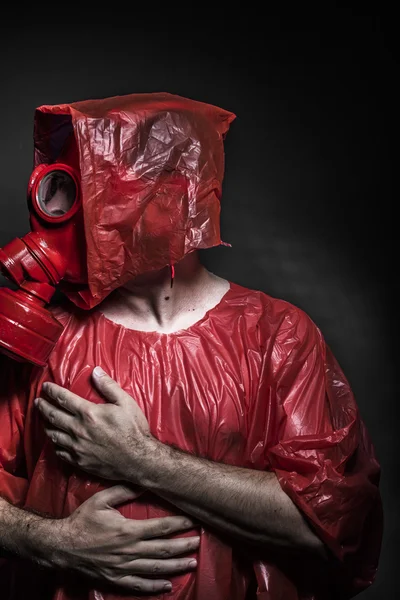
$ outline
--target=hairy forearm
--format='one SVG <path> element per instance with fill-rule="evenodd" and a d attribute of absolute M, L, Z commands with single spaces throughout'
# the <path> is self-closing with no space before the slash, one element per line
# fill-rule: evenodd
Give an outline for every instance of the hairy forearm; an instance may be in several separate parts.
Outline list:
<path fill-rule="evenodd" d="M 55 549 L 58 545 L 57 540 L 62 528 L 62 520 L 48 519 L 41 516 L 18 508 L 10 504 L 2 498 L 0 498 L 0 556 L 14 556 L 31 560 L 44 567 L 49 567 L 53 568 L 57 566 Z"/>
<path fill-rule="evenodd" d="M 325 553 L 324 545 L 311 530 L 295 505 L 280 487 L 275 474 L 218 463 L 188 454 L 156 441 L 152 441 L 146 454 L 140 484 L 169 501 L 191 515 L 227 534 L 259 547 L 277 547 L 290 550 L 305 550 L 324 557 Z"/>

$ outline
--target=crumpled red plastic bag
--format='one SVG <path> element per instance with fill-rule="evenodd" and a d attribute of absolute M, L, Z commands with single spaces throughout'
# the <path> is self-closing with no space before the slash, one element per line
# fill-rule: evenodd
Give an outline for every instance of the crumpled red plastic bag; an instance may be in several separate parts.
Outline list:
<path fill-rule="evenodd" d="M 66 326 L 45 370 L 32 369 L 31 379 L 22 377 L 21 366 L 3 357 L 2 382 L 0 393 L 0 494 L 14 503 L 58 518 L 66 516 L 100 488 L 115 482 L 101 482 L 59 460 L 43 429 L 43 423 L 33 404 L 44 380 L 54 381 L 92 402 L 103 402 L 90 383 L 93 366 L 100 365 L 132 396 L 147 417 L 152 434 L 162 442 L 208 459 L 242 467 L 275 472 L 281 485 L 328 548 L 330 559 L 325 565 L 304 551 L 299 555 L 264 549 L 246 558 L 242 543 L 229 542 L 215 531 L 202 526 L 197 571 L 172 577 L 173 591 L 165 596 L 174 600 L 246 600 L 246 588 L 256 576 L 259 600 L 336 600 L 350 598 L 371 584 L 376 574 L 382 534 L 382 517 L 379 490 L 379 465 L 349 385 L 316 325 L 300 310 L 284 301 L 232 284 L 221 302 L 192 327 L 170 334 L 134 331 L 109 320 L 99 311 L 57 310 L 55 314 Z M 17 563 L 0 572 L 0 586 L 6 591 L 8 572 L 13 574 L 6 600 L 111 600 L 121 597 L 74 584 L 74 578 Z M 147 492 L 119 509 L 126 518 L 140 519 L 179 514 L 178 508 Z M 197 529 L 184 535 L 198 535 Z"/>
<path fill-rule="evenodd" d="M 64 291 L 75 303 L 84 308 L 92 308 L 112 291 L 138 274 L 174 264 L 194 249 L 207 248 L 221 244 L 219 222 L 221 189 L 224 170 L 223 140 L 235 115 L 218 107 L 166 93 L 137 94 L 51 106 L 41 106 L 36 110 L 34 132 L 35 164 L 55 162 L 72 130 L 78 143 L 87 254 L 88 288 L 77 292 L 64 286 Z"/>

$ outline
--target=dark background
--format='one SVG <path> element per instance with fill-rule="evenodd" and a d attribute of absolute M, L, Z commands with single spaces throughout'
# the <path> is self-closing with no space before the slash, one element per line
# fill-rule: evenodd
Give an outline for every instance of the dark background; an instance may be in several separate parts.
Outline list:
<path fill-rule="evenodd" d="M 394 165 L 391 156 L 396 121 L 395 86 L 398 76 L 389 16 L 356 16 L 347 11 L 333 13 L 312 20 L 269 16 L 252 16 L 252 26 L 239 16 L 234 23 L 226 16 L 225 23 L 202 24 L 193 17 L 187 25 L 148 21 L 127 27 L 103 24 L 35 25 L 1 28 L 0 53 L 0 245 L 28 230 L 25 190 L 32 165 L 33 112 L 36 106 L 131 93 L 166 91 L 221 106 L 238 115 L 226 139 L 226 173 L 222 203 L 222 238 L 233 245 L 203 252 L 204 261 L 209 269 L 238 283 L 285 299 L 304 309 L 321 328 L 353 387 L 361 413 L 374 441 L 383 472 L 382 485 L 386 525 L 380 568 L 376 583 L 359 597 L 365 599 L 395 598 L 395 557 L 400 544 L 397 491 L 397 431 L 395 387 L 397 333 L 397 269 L 392 186 Z"/>

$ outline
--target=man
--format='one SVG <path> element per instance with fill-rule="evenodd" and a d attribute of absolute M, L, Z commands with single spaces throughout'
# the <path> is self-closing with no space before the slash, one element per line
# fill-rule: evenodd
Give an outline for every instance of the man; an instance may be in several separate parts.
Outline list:
<path fill-rule="evenodd" d="M 244 600 L 248 598 L 302 600 L 350 597 L 373 582 L 380 548 L 381 512 L 378 487 L 379 467 L 347 382 L 316 326 L 303 312 L 288 303 L 226 281 L 208 272 L 200 263 L 196 249 L 219 244 L 219 202 L 223 165 L 222 142 L 233 116 L 213 107 L 167 95 L 146 95 L 42 109 L 49 121 L 36 130 L 35 146 L 44 163 L 70 113 L 79 151 L 89 286 L 63 286 L 72 301 L 89 312 L 69 305 L 53 309 L 65 329 L 44 370 L 18 366 L 5 359 L 1 433 L 0 544 L 14 561 L 3 565 L 2 582 L 8 598 L 111 600 L 122 596 L 136 599 L 144 594 L 191 600 Z"/>

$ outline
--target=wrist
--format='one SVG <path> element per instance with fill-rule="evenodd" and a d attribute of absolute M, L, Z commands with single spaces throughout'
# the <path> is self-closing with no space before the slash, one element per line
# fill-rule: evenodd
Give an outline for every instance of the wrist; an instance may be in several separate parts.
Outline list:
<path fill-rule="evenodd" d="M 146 439 L 139 471 L 135 474 L 137 478 L 136 482 L 141 486 L 149 490 L 158 491 L 162 491 L 164 487 L 164 480 L 170 479 L 171 469 L 171 464 L 174 470 L 177 468 L 176 461 L 171 460 L 174 452 L 173 448 L 161 442 L 153 437 Z"/>
<path fill-rule="evenodd" d="M 27 521 L 25 527 L 25 531 L 21 533 L 21 547 L 25 558 L 32 559 L 40 566 L 55 569 L 68 567 L 64 551 L 67 532 L 67 519 L 55 519 L 42 517 L 34 514 L 28 513 Z"/>
<path fill-rule="evenodd" d="M 64 528 L 66 519 L 59 519 L 47 518 L 41 515 L 21 509 L 0 498 L 0 541 L 1 549 L 8 555 L 34 561 L 40 566 L 54 568 L 62 567 L 61 552 L 64 541 Z"/>
<path fill-rule="evenodd" d="M 154 472 L 157 468 L 157 463 L 160 459 L 160 453 L 162 450 L 163 444 L 153 436 L 149 435 L 142 438 L 139 443 L 135 448 L 132 448 L 131 457 L 128 469 L 126 473 L 128 482 L 147 488 L 150 481 L 152 480 Z"/>

